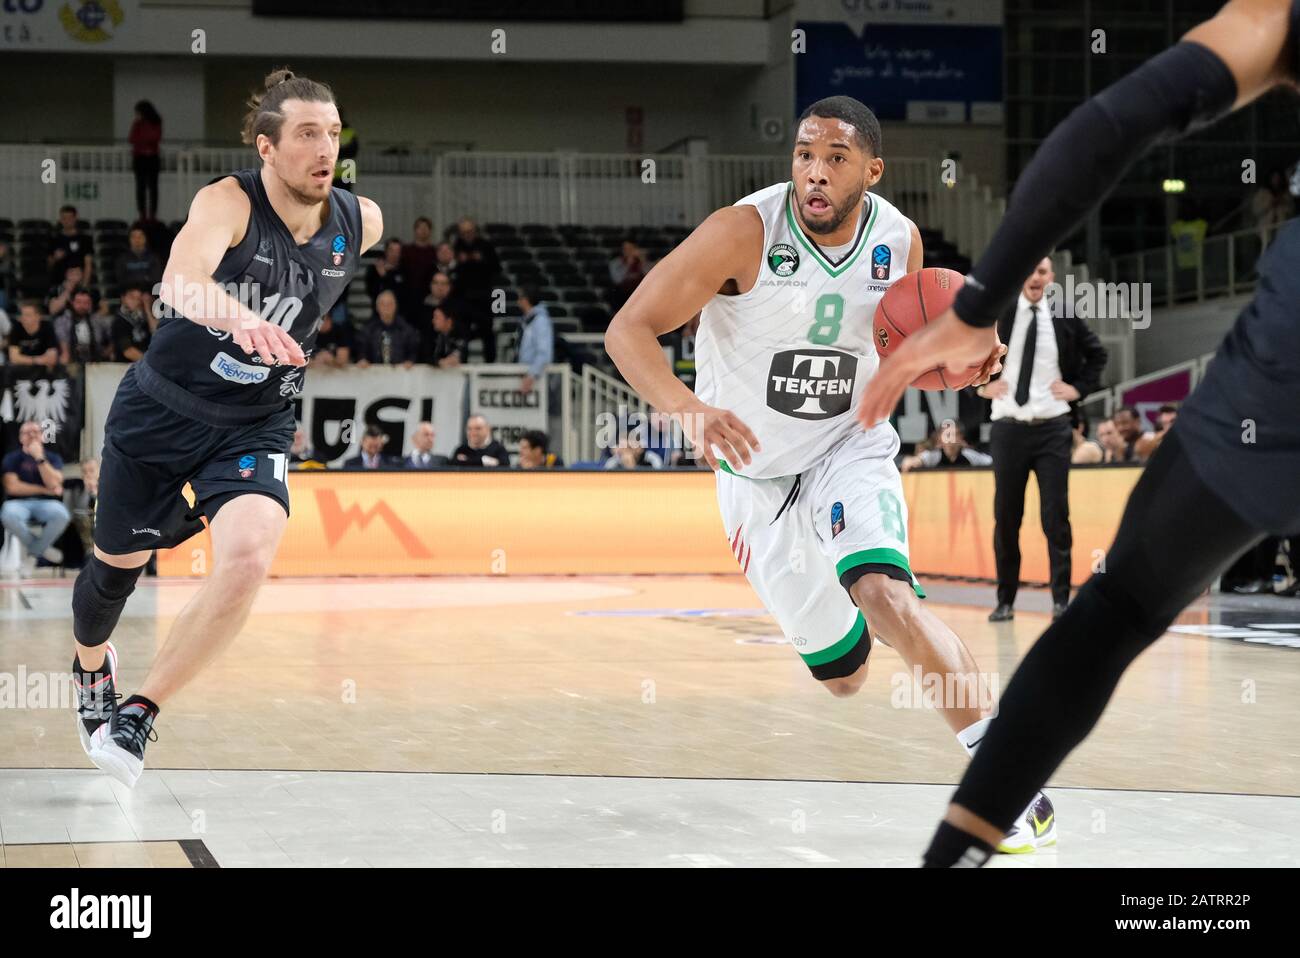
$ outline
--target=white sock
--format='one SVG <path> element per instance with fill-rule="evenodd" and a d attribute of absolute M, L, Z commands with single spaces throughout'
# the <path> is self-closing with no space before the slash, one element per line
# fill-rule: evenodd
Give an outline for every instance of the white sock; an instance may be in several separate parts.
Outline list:
<path fill-rule="evenodd" d="M 988 716 L 957 732 L 956 736 L 959 742 L 969 756 L 973 756 L 979 744 L 983 739 L 994 716 Z"/>

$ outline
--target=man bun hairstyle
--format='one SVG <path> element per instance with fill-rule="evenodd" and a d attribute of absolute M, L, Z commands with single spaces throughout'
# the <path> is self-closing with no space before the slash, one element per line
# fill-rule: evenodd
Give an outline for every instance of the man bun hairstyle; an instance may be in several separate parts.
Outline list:
<path fill-rule="evenodd" d="M 264 79 L 264 91 L 251 94 L 246 104 L 249 109 L 245 116 L 242 132 L 242 143 L 255 146 L 258 135 L 267 135 L 273 144 L 278 144 L 284 117 L 281 107 L 286 100 L 295 99 L 310 102 L 335 103 L 334 94 L 328 85 L 295 74 L 286 67 L 271 71 Z"/>

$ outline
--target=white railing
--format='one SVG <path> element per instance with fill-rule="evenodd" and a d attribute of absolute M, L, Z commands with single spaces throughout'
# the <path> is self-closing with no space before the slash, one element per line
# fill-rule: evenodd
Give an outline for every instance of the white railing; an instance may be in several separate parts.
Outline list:
<path fill-rule="evenodd" d="M 1170 306 L 1248 292 L 1254 288 L 1257 278 L 1257 263 L 1263 251 L 1276 235 L 1280 225 L 1267 226 L 1207 237 L 1203 242 L 1200 254 L 1192 265 L 1179 265 L 1177 247 L 1172 244 L 1113 257 L 1108 260 L 1107 272 L 1112 281 L 1150 284 L 1154 306 Z"/>
<path fill-rule="evenodd" d="M 1090 421 L 1095 422 L 1101 418 L 1107 418 L 1124 403 L 1124 394 L 1135 388 L 1183 372 L 1189 373 L 1189 393 L 1197 387 L 1215 354 L 1211 353 L 1119 382 L 1111 387 L 1091 393 L 1082 400 L 1081 404 Z"/>
<path fill-rule="evenodd" d="M 578 154 L 447 152 L 434 162 L 435 222 L 444 223 L 465 214 L 481 221 L 556 223 L 591 225 L 676 225 L 692 228 L 713 211 L 761 188 L 789 178 L 789 158 L 783 155 L 761 156 Z M 872 190 L 895 204 L 919 225 L 941 231 L 963 254 L 973 258 L 981 252 L 1000 221 L 1006 205 L 972 175 L 963 175 L 950 187 L 937 160 L 895 157 L 887 162 L 884 177 Z"/>
<path fill-rule="evenodd" d="M 55 221 L 59 207 L 69 203 L 76 207 L 81 218 L 92 221 L 100 219 L 135 220 L 135 190 L 130 151 L 126 147 L 0 144 L 0 216 L 17 221 L 28 218 Z M 159 183 L 158 219 L 168 222 L 185 219 L 194 193 L 219 175 L 258 164 L 258 158 L 249 148 L 204 148 L 164 151 Z M 386 232 L 409 237 L 415 217 L 428 214 L 434 207 L 431 177 L 392 173 L 366 176 L 363 193 L 377 202 L 384 211 Z"/>
<path fill-rule="evenodd" d="M 650 409 L 647 403 L 627 384 L 588 365 L 583 367 L 579 390 L 578 412 L 579 418 L 576 428 L 579 460 L 598 460 L 601 454 L 600 431 L 603 423 L 616 422 L 632 413 L 645 415 Z"/>
<path fill-rule="evenodd" d="M 431 215 L 437 228 L 464 214 L 486 221 L 627 225 L 676 225 L 693 228 L 713 210 L 730 204 L 748 193 L 789 178 L 789 158 L 784 155 L 740 155 L 517 153 L 449 151 L 431 156 L 431 168 L 420 174 L 396 172 L 393 163 L 376 162 L 383 173 L 368 172 L 365 154 L 358 159 L 358 190 L 384 208 L 387 233 L 407 236 L 416 215 Z M 54 219 L 60 206 L 70 202 L 84 219 L 134 219 L 134 180 L 128 146 L 0 144 L 0 217 Z M 874 189 L 920 225 L 941 231 L 963 254 L 973 258 L 983 251 L 1006 206 L 972 175 L 962 175 L 950 186 L 937 160 L 895 157 L 887 162 L 884 178 Z M 163 150 L 158 217 L 165 221 L 184 220 L 193 194 L 214 177 L 258 162 L 250 148 L 195 147 Z"/>

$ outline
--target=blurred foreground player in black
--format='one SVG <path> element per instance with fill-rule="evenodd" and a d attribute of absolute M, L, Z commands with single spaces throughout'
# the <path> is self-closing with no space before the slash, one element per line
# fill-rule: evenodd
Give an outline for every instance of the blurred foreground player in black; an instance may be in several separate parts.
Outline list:
<path fill-rule="evenodd" d="M 1261 259 L 1256 294 L 1240 315 L 1134 489 L 1105 564 L 1026 656 L 1000 701 L 999 709 L 923 859 L 929 867 L 981 866 L 1028 800 L 1095 725 L 1126 668 L 1233 559 L 1268 534 L 1300 532 L 1300 301 L 1300 223 L 1290 222 Z M 1000 228 L 949 311 L 907 341 L 871 381 L 861 402 L 864 423 L 888 417 L 907 383 L 923 369 L 942 363 L 952 370 L 983 360 L 995 339 L 994 322 L 1032 266 L 1084 218 L 1149 148 L 1214 122 L 1278 85 L 1295 91 L 1300 49 L 1300 0 L 1233 0 L 1177 43 L 1075 110 L 1044 142 L 1022 176 Z"/>

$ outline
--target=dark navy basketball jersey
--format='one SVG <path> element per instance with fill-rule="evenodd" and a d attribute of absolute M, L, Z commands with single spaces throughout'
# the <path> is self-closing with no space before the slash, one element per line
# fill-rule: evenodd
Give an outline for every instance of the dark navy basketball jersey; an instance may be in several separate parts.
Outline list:
<path fill-rule="evenodd" d="M 321 317 L 333 307 L 357 269 L 362 243 L 362 223 L 358 198 L 343 189 L 331 189 L 328 220 L 310 240 L 299 246 L 271 205 L 258 170 L 250 169 L 231 173 L 249 198 L 251 209 L 247 230 L 241 242 L 227 251 L 214 273 L 214 279 L 264 319 L 286 328 L 310 359 Z M 163 318 L 144 358 L 152 370 L 206 402 L 237 406 L 282 405 L 302 390 L 305 367 L 269 366 L 232 343 L 231 335 L 173 314 Z"/>

